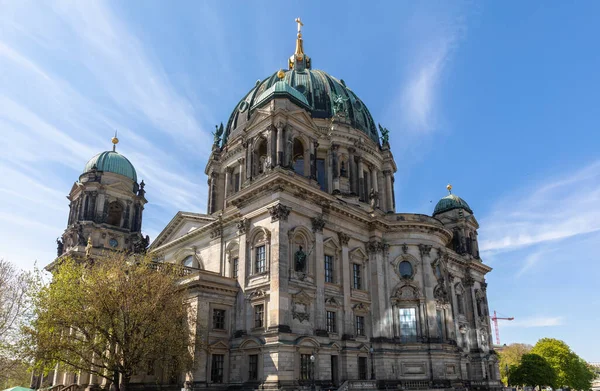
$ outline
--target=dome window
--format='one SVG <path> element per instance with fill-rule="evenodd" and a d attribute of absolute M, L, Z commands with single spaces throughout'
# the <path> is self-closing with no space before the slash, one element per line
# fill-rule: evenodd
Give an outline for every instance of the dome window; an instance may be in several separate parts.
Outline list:
<path fill-rule="evenodd" d="M 188 255 L 182 262 L 183 266 L 193 268 L 198 268 L 198 264 L 194 256 L 192 255 Z"/>
<path fill-rule="evenodd" d="M 402 278 L 411 278 L 413 275 L 413 268 L 411 263 L 407 261 L 402 261 L 399 265 L 399 271 Z"/>
<path fill-rule="evenodd" d="M 244 101 L 239 105 L 239 111 L 243 113 L 244 112 L 249 108 L 249 106 L 248 102 Z"/>
<path fill-rule="evenodd" d="M 116 201 L 114 201 L 110 203 L 108 207 L 107 224 L 115 226 L 120 226 L 121 224 L 121 218 L 123 211 L 123 207 L 120 202 Z"/>

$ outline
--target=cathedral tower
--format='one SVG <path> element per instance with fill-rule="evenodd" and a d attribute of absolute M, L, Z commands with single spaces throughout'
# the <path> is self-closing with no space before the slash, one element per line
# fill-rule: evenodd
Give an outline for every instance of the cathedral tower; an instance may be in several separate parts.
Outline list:
<path fill-rule="evenodd" d="M 143 209 L 146 202 L 143 180 L 138 185 L 136 170 L 128 159 L 115 150 L 119 141 L 116 136 L 112 138 L 113 150 L 99 153 L 87 162 L 79 179 L 73 186 L 68 196 L 70 210 L 66 228 L 61 239 L 57 239 L 57 257 L 69 255 L 77 257 L 100 255 L 106 250 L 115 250 L 137 252 L 143 252 L 148 244 L 148 237 L 144 238 L 141 233 Z"/>

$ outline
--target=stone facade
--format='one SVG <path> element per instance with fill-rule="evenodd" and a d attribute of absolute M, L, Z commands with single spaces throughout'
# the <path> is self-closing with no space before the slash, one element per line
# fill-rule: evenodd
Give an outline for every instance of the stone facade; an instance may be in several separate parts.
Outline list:
<path fill-rule="evenodd" d="M 282 87 L 276 83 L 292 83 L 282 70 L 272 88 L 258 85 L 236 109 L 225 130 L 217 130 L 214 145 L 205 170 L 209 186 L 207 214 L 178 212 L 148 249 L 158 261 L 181 264 L 189 268 L 190 302 L 195 317 L 194 370 L 174 378 L 158 368 L 151 374 L 140 373 L 133 381 L 142 384 L 172 381 L 174 385 L 186 384 L 194 389 L 231 387 L 293 389 L 306 387 L 381 388 L 427 389 L 432 388 L 464 388 L 487 389 L 500 387 L 497 355 L 493 352 L 485 277 L 492 269 L 481 262 L 477 244 L 477 221 L 465 202 L 453 195 L 433 216 L 397 212 L 393 188 L 396 165 L 389 146 L 387 129 L 381 128 L 383 143 L 369 132 L 376 128 L 370 115 L 343 81 L 335 79 L 336 91 L 324 90 L 331 102 L 331 115 L 316 114 L 316 92 L 302 99 L 300 85 Z M 303 52 L 300 32 L 296 52 L 290 59 L 290 72 L 310 72 L 310 60 Z M 81 180 L 70 196 L 74 201 L 79 187 L 91 187 Z M 133 203 L 144 199 L 132 194 L 128 195 Z"/>

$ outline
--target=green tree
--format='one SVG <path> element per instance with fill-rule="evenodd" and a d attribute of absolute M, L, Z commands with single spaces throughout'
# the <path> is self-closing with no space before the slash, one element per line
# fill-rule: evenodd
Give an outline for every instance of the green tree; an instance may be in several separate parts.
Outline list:
<path fill-rule="evenodd" d="M 27 365 L 23 362 L 19 348 L 22 337 L 21 329 L 29 321 L 30 307 L 29 292 L 32 282 L 31 274 L 19 271 L 8 261 L 0 260 L 0 384 L 0 388 L 8 388 L 3 385 L 23 385 L 23 379 L 27 377 Z"/>
<path fill-rule="evenodd" d="M 58 362 L 68 369 L 89 372 L 112 381 L 119 387 L 119 374 L 121 383 L 126 389 L 136 370 L 145 369 L 152 362 L 169 362 L 170 370 L 180 372 L 190 368 L 191 360 L 189 348 L 191 340 L 185 289 L 180 285 L 179 270 L 171 265 L 154 263 L 147 257 L 134 259 L 121 253 L 113 253 L 94 262 L 63 259 L 54 270 L 52 282 L 41 286 L 34 297 L 36 319 L 28 330 L 31 348 L 30 354 L 39 368 L 50 369 Z"/>
<path fill-rule="evenodd" d="M 587 390 L 591 388 L 591 381 L 595 377 L 583 360 L 573 352 L 565 342 L 556 339 L 548 338 L 544 338 L 539 340 L 533 348 L 531 352 L 539 355 L 547 360 L 550 365 L 554 368 L 557 376 L 557 386 L 583 390 Z"/>
<path fill-rule="evenodd" d="M 520 364 L 510 367 L 510 383 L 513 385 L 523 385 L 542 388 L 542 386 L 548 386 L 555 387 L 556 377 L 556 373 L 550 364 L 542 357 L 536 354 L 529 353 L 522 355 Z"/>
<path fill-rule="evenodd" d="M 514 366 L 518 366 L 521 361 L 523 355 L 530 352 L 533 346 L 526 344 L 522 344 L 516 343 L 505 347 L 499 352 L 499 364 L 502 382 L 508 385 L 508 378 L 506 369 Z"/>

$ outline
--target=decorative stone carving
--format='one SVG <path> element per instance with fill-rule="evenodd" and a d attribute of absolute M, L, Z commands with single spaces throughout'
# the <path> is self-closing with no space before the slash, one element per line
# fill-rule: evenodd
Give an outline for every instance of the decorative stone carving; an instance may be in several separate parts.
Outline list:
<path fill-rule="evenodd" d="M 86 244 L 86 240 L 85 236 L 83 232 L 83 227 L 82 225 L 78 225 L 77 230 L 77 244 L 81 246 L 85 246 Z"/>
<path fill-rule="evenodd" d="M 282 204 L 278 204 L 274 206 L 267 209 L 271 215 L 271 222 L 275 222 L 280 220 L 285 221 L 287 221 L 288 216 L 291 210 L 292 209 Z"/>
<path fill-rule="evenodd" d="M 248 299 L 251 300 L 262 298 L 263 298 L 267 295 L 266 294 L 265 290 L 261 289 L 256 289 L 258 290 L 253 291 L 248 295 Z"/>
<path fill-rule="evenodd" d="M 325 220 L 324 220 L 322 215 L 318 215 L 318 216 L 311 218 L 313 232 L 322 232 L 325 224 Z"/>
<path fill-rule="evenodd" d="M 298 272 L 304 272 L 306 267 L 306 254 L 303 250 L 302 246 L 299 246 L 299 248 L 294 255 L 294 259 L 295 271 Z"/>
<path fill-rule="evenodd" d="M 402 250 L 405 255 L 408 251 L 408 245 L 405 243 L 403 243 L 402 246 Z"/>
<path fill-rule="evenodd" d="M 343 246 L 347 246 L 349 242 L 350 238 L 350 236 L 342 232 L 338 232 L 338 237 L 341 245 Z"/>
<path fill-rule="evenodd" d="M 449 295 L 449 294 L 446 288 L 443 284 L 438 284 L 434 289 L 434 297 L 438 303 L 444 305 L 444 304 L 448 304 L 450 302 Z"/>
<path fill-rule="evenodd" d="M 483 283 L 480 283 L 481 289 L 484 293 L 487 291 L 487 285 L 489 285 L 485 282 L 481 282 Z"/>
<path fill-rule="evenodd" d="M 421 299 L 423 297 L 421 291 L 417 286 L 410 284 L 405 284 L 396 290 L 391 298 L 396 301 L 412 301 Z"/>
<path fill-rule="evenodd" d="M 223 230 L 224 229 L 220 226 L 213 229 L 210 234 L 211 238 L 212 239 L 221 237 Z"/>
<path fill-rule="evenodd" d="M 463 283 L 465 286 L 469 286 L 469 287 L 473 286 L 475 281 L 474 280 L 472 276 L 467 272 L 467 273 L 463 279 Z"/>
<path fill-rule="evenodd" d="M 138 239 L 134 241 L 133 245 L 134 251 L 135 253 L 140 254 L 145 254 L 150 242 L 150 239 L 148 235 L 144 236 L 146 237 L 138 237 Z"/>
<path fill-rule="evenodd" d="M 367 243 L 367 253 L 370 253 L 375 254 L 382 251 L 383 249 L 382 242 L 376 241 L 375 240 Z"/>
<path fill-rule="evenodd" d="M 336 308 L 341 307 L 341 305 L 338 300 L 334 297 L 329 297 L 325 299 L 325 305 L 330 307 L 334 307 Z"/>
<path fill-rule="evenodd" d="M 246 234 L 248 231 L 250 223 L 248 219 L 244 218 L 243 218 L 239 220 L 237 224 L 237 229 L 240 235 Z"/>
<path fill-rule="evenodd" d="M 292 318 L 297 319 L 301 322 L 310 320 L 310 306 L 312 302 L 312 297 L 305 292 L 301 291 L 296 294 L 292 296 Z"/>
<path fill-rule="evenodd" d="M 419 244 L 419 249 L 422 256 L 428 256 L 430 253 L 432 247 L 431 245 Z"/>
<path fill-rule="evenodd" d="M 370 311 L 370 308 L 368 304 L 362 303 L 357 303 L 352 307 L 354 311 L 355 312 L 359 313 L 360 312 L 366 313 Z"/>

